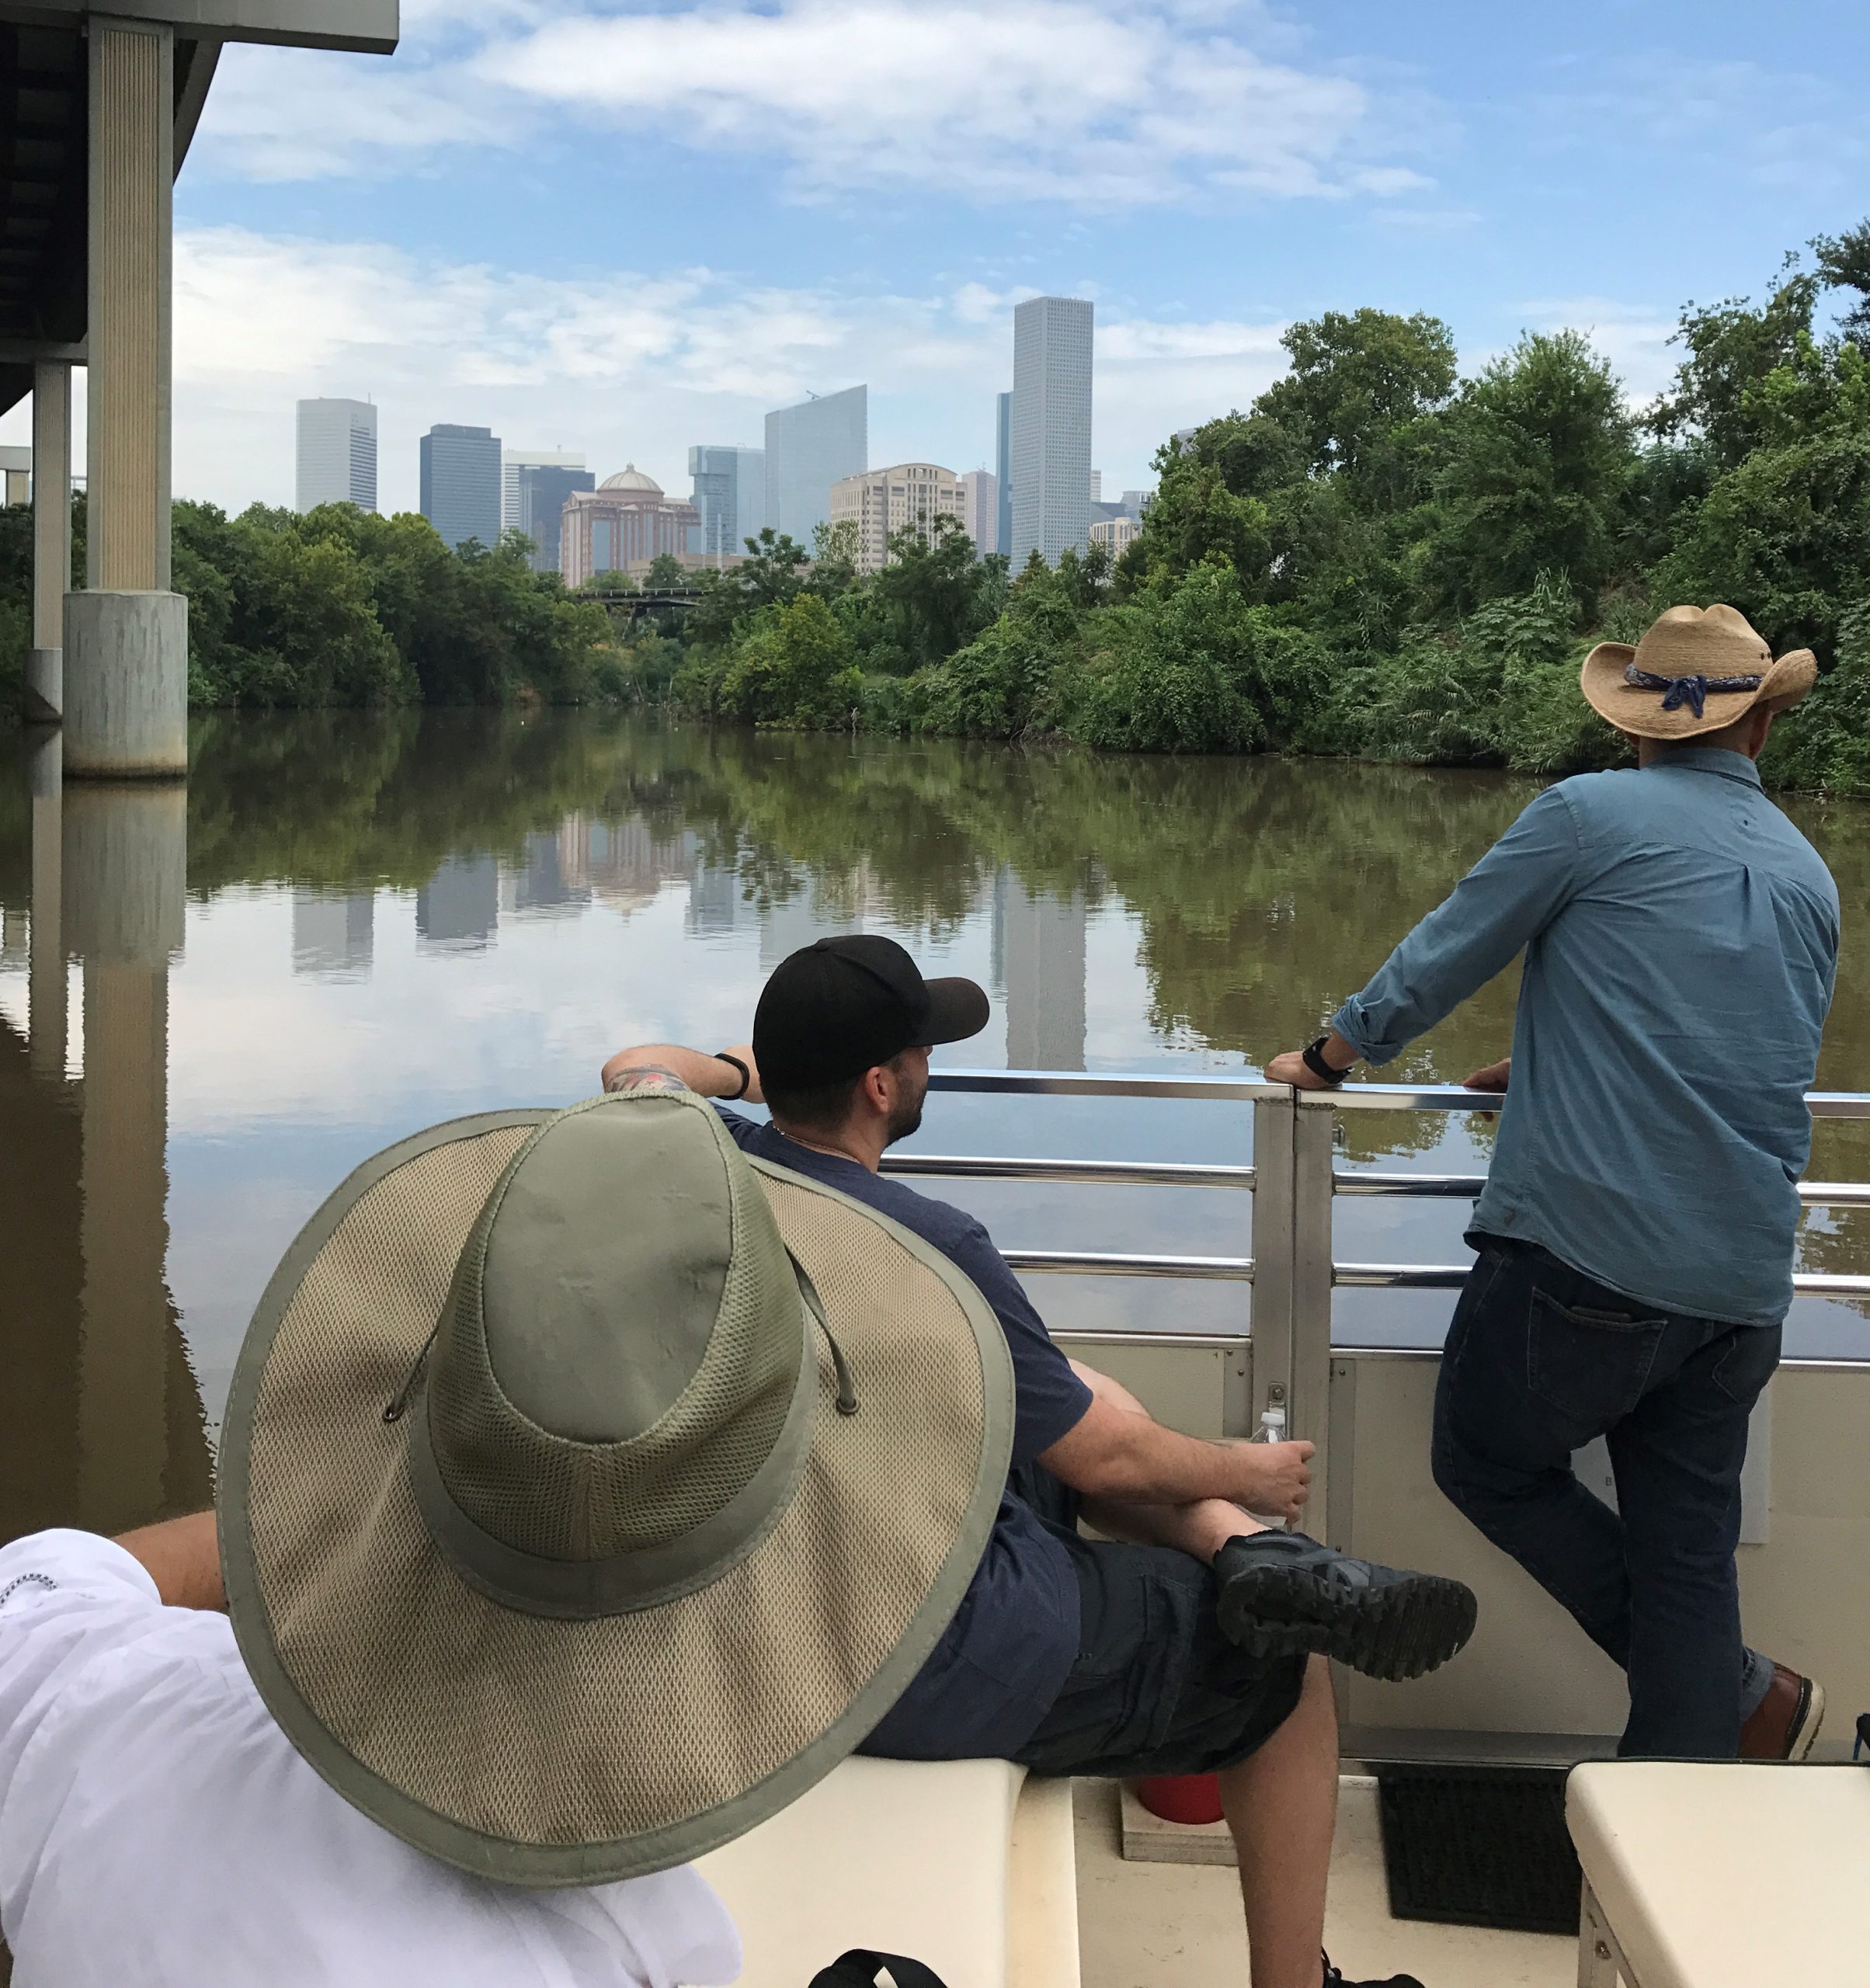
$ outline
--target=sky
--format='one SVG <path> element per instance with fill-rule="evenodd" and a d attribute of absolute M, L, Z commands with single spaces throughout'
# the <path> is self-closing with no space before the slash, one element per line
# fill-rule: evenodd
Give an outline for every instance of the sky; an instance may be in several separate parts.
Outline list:
<path fill-rule="evenodd" d="M 228 507 L 292 501 L 294 401 L 321 393 L 377 401 L 382 507 L 415 507 L 419 435 L 436 420 L 488 425 L 512 447 L 582 449 L 600 478 L 631 461 L 683 495 L 690 443 L 759 444 L 767 408 L 867 381 L 873 464 L 923 458 L 959 470 L 992 464 L 994 394 L 1011 384 L 1013 304 L 1038 292 L 1089 296 L 1097 307 L 1093 457 L 1110 492 L 1149 483 L 1153 451 L 1170 432 L 1249 402 L 1283 367 L 1282 329 L 1328 308 L 1430 311 L 1448 321 L 1471 372 L 1533 328 L 1589 332 L 1639 402 L 1666 383 L 1682 303 L 1761 291 L 1785 252 L 1870 211 L 1870 9 L 1834 3 L 1576 0 L 1565 8 L 1207 0 L 767 0 L 594 5 L 588 0 L 404 0 L 401 48 L 390 58 L 237 46 L 227 50 L 176 196 L 175 490 Z M 0 440 L 26 440 L 24 408 L 0 420 Z"/>

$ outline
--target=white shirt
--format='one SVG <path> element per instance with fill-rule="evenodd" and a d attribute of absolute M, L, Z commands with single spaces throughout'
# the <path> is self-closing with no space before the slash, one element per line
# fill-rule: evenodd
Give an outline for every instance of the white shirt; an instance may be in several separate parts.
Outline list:
<path fill-rule="evenodd" d="M 251 1684 L 225 1616 L 163 1607 L 146 1570 L 121 1548 L 92 1534 L 53 1530 L 0 1548 L 0 1928 L 15 1957 L 14 1988 L 713 1988 L 739 1973 L 739 1941 L 724 1906 L 692 1868 L 582 1889 L 527 1891 L 473 1878 L 407 1846 L 346 1802 L 297 1755 Z"/>

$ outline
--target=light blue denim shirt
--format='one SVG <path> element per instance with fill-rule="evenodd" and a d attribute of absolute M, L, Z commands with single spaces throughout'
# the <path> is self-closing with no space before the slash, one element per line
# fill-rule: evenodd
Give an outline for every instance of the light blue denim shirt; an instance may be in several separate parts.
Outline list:
<path fill-rule="evenodd" d="M 1762 791 L 1756 766 L 1743 756 L 1719 748 L 1685 748 L 1646 769 L 1584 775 L 1548 788 L 1331 1023 L 1371 1063 L 1387 1062 L 1525 951 L 1510 1083 L 1488 1183 L 1473 1215 L 1475 1230 L 1535 1242 L 1604 1284 L 1656 1308 L 1742 1323 L 1771 1325 L 1787 1310 L 1799 1207 L 1795 1184 L 1809 1158 L 1811 1125 L 1806 1105 L 1834 980 L 1840 916 L 1837 887 L 1820 857 Z"/>

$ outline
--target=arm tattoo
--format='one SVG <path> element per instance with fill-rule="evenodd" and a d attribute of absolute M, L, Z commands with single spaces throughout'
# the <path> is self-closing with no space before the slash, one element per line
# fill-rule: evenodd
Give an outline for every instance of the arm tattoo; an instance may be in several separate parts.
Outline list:
<path fill-rule="evenodd" d="M 648 1065 L 627 1067 L 614 1073 L 606 1088 L 610 1094 L 638 1090 L 665 1091 L 687 1090 L 689 1086 L 673 1072 L 661 1065 Z"/>

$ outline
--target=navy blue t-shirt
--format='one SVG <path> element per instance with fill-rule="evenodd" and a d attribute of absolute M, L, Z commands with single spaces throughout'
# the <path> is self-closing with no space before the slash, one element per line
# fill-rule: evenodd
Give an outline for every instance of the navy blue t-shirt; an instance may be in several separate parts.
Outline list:
<path fill-rule="evenodd" d="M 1018 1496 L 1004 1491 L 993 1531 L 971 1584 L 941 1640 L 860 1750 L 889 1757 L 936 1759 L 1009 1757 L 1030 1738 L 1062 1688 L 1076 1656 L 1079 1627 L 1077 1580 L 1069 1552 Z M 947 1256 L 975 1285 L 999 1318 L 1012 1359 L 1017 1396 L 1012 1466 L 1024 1465 L 1076 1427 L 1092 1399 L 978 1219 L 846 1159 L 801 1145 L 771 1127 L 721 1108 L 721 1118 L 742 1149 L 826 1184 L 888 1215 Z"/>

